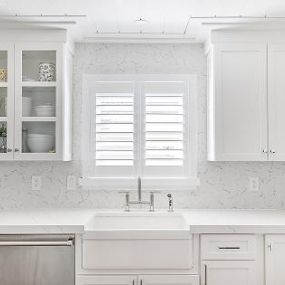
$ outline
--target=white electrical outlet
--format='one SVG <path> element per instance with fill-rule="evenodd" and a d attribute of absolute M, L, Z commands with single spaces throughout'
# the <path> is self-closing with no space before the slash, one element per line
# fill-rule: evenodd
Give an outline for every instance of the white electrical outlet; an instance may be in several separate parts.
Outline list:
<path fill-rule="evenodd" d="M 253 192 L 259 191 L 259 177 L 250 177 L 249 180 L 249 190 Z"/>
<path fill-rule="evenodd" d="M 32 190 L 35 191 L 40 191 L 42 186 L 41 176 L 32 176 Z"/>
<path fill-rule="evenodd" d="M 73 175 L 69 175 L 68 177 L 67 175 L 66 186 L 67 190 L 73 191 L 71 190 L 76 190 L 77 186 L 77 177 Z"/>

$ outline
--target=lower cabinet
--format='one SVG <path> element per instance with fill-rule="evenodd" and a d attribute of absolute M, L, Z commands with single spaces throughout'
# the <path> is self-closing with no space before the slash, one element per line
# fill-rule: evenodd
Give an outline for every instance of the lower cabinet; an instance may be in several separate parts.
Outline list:
<path fill-rule="evenodd" d="M 265 239 L 265 261 L 266 275 L 266 285 L 285 285 L 285 271 L 284 267 L 285 261 L 285 235 L 267 235 Z"/>
<path fill-rule="evenodd" d="M 139 285 L 199 285 L 199 276 L 197 275 L 140 275 L 139 278 Z"/>
<path fill-rule="evenodd" d="M 135 285 L 137 281 L 137 276 L 133 275 L 127 276 L 120 275 L 116 276 L 111 275 L 109 276 L 103 276 L 99 275 L 101 276 L 77 276 L 76 281 L 76 285 Z"/>
<path fill-rule="evenodd" d="M 199 275 L 127 275 L 129 276 L 123 275 L 108 275 L 104 276 L 100 275 L 101 276 L 77 276 L 76 285 L 199 285 Z"/>
<path fill-rule="evenodd" d="M 230 261 L 204 261 L 202 264 L 202 285 L 219 285 L 223 284 L 238 285 L 258 285 L 256 277 L 257 276 L 256 271 L 256 262 L 252 261 Z"/>

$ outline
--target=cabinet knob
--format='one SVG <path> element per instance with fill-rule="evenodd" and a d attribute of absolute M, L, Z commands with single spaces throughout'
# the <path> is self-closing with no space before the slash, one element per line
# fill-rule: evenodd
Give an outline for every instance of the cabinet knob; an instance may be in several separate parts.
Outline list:
<path fill-rule="evenodd" d="M 16 147 L 14 151 L 16 152 L 19 152 L 19 149 L 17 148 Z"/>
<path fill-rule="evenodd" d="M 275 154 L 275 150 L 270 150 L 271 155 L 272 154 Z"/>
<path fill-rule="evenodd" d="M 262 152 L 267 154 L 268 152 L 268 150 L 267 149 L 263 149 Z"/>

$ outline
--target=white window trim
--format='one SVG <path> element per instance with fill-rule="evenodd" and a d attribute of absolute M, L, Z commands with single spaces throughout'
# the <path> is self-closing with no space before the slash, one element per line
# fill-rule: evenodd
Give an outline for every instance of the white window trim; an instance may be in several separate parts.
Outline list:
<path fill-rule="evenodd" d="M 85 149 L 89 149 L 90 127 L 90 99 L 89 92 L 90 82 L 99 81 L 114 81 L 118 80 L 127 81 L 131 80 L 136 81 L 140 80 L 143 81 L 179 81 L 183 80 L 188 82 L 188 107 L 189 113 L 187 119 L 190 121 L 188 131 L 188 150 L 190 153 L 189 165 L 190 173 L 189 177 L 142 177 L 142 186 L 144 190 L 161 190 L 184 191 L 200 185 L 200 180 L 197 176 L 197 152 L 198 148 L 197 121 L 197 75 L 191 74 L 175 75 L 169 74 L 165 75 L 151 74 L 129 75 L 121 75 L 117 74 L 111 75 L 99 74 L 85 74 L 83 77 L 83 88 L 82 92 L 83 96 L 82 104 L 81 137 L 82 141 L 81 146 L 81 172 L 82 174 L 79 183 L 82 189 L 111 191 L 120 190 L 137 190 L 137 177 L 93 177 L 89 174 L 91 161 L 89 158 L 89 154 Z"/>

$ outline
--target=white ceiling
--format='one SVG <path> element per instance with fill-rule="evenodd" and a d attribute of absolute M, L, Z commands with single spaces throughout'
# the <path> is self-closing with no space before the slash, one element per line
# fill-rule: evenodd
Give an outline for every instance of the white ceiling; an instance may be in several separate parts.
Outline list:
<path fill-rule="evenodd" d="M 118 40 L 150 38 L 158 39 L 171 39 L 175 38 L 194 41 L 203 41 L 207 36 L 209 29 L 220 27 L 220 24 L 227 23 L 231 25 L 242 22 L 256 22 L 265 24 L 272 23 L 285 25 L 285 2 L 284 0 L 162 0 L 51 0 L 47 1 L 27 0 L 0 0 L 0 25 L 3 27 L 22 27 L 25 25 L 54 27 L 57 28 L 67 28 L 76 40 L 90 40 L 107 39 Z M 280 16 L 284 18 L 272 19 L 264 19 L 232 18 L 226 19 L 218 17 L 238 16 L 243 16 L 272 17 Z M 7 15 L 15 15 L 15 14 L 28 16 L 41 14 L 48 15 L 55 15 L 53 17 L 4 17 Z M 79 15 L 86 15 L 86 17 L 54 17 L 60 14 Z M 135 20 L 141 17 L 148 21 L 144 24 L 136 23 Z M 195 18 L 198 17 L 212 17 L 216 15 L 217 19 L 209 18 Z"/>

